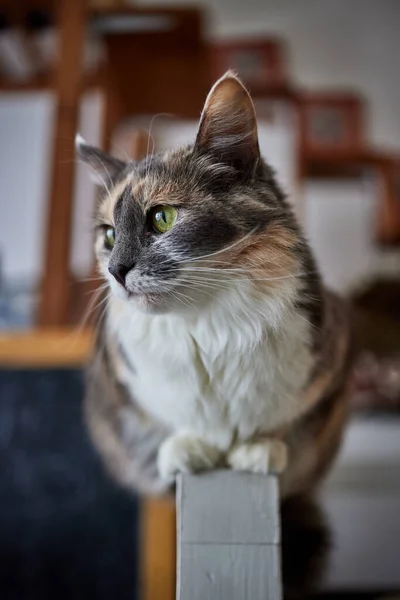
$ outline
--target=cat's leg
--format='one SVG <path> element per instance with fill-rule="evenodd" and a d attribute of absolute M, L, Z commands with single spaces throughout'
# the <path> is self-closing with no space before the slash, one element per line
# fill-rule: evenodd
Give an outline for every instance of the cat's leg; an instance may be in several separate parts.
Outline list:
<path fill-rule="evenodd" d="M 148 416 L 144 414 L 128 395 L 124 387 L 117 384 L 114 378 L 109 376 L 107 363 L 102 362 L 103 357 L 99 355 L 95 370 L 88 379 L 85 401 L 85 416 L 91 439 L 102 457 L 107 469 L 114 478 L 127 488 L 147 494 L 163 494 L 170 491 L 170 483 L 160 478 L 157 467 L 157 453 L 164 440 L 170 435 L 170 431 L 155 422 Z"/>
<path fill-rule="evenodd" d="M 288 453 L 286 444 L 281 440 L 273 438 L 265 438 L 253 441 L 236 444 L 229 452 L 227 458 L 227 462 L 232 469 L 240 471 L 247 471 L 267 474 L 271 473 L 280 474 L 285 470 L 288 460 Z"/>
<path fill-rule="evenodd" d="M 158 453 L 158 468 L 161 478 L 167 481 L 174 479 L 177 473 L 192 473 L 212 469 L 216 467 L 220 461 L 222 455 L 220 451 L 203 439 L 192 433 L 188 432 L 181 432 L 166 439 L 162 444 Z"/>

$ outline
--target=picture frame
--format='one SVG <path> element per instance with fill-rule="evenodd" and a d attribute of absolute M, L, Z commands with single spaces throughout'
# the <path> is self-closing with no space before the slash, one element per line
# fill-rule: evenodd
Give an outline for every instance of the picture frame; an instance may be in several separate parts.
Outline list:
<path fill-rule="evenodd" d="M 334 94 L 316 93 L 303 95 L 300 102 L 300 141 L 302 149 L 305 154 L 318 154 L 322 153 L 340 155 L 359 151 L 364 146 L 364 107 L 362 99 L 358 96 L 353 94 Z"/>

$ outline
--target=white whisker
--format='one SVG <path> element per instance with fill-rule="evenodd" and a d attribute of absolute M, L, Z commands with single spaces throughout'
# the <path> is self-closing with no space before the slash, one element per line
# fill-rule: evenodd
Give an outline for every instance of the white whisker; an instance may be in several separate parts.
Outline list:
<path fill-rule="evenodd" d="M 180 287 L 188 289 L 192 291 L 194 290 L 205 294 L 209 296 L 215 300 L 221 303 L 224 308 L 228 310 L 229 307 L 227 305 L 221 298 L 208 292 L 197 284 L 186 285 L 186 281 L 185 283 L 180 283 Z"/>
<path fill-rule="evenodd" d="M 96 304 L 103 293 L 108 286 L 104 284 L 94 291 L 92 296 L 77 328 L 77 332 L 81 332 L 87 324 L 90 317 L 103 303 L 111 297 L 111 291 L 97 304 Z"/>
<path fill-rule="evenodd" d="M 189 259 L 185 262 L 195 262 L 203 259 L 206 258 L 218 255 L 229 250 L 230 250 L 246 240 L 253 235 L 258 228 L 257 225 L 256 227 L 251 230 L 251 231 L 241 238 L 230 245 L 219 250 L 215 252 L 207 254 L 202 256 Z"/>

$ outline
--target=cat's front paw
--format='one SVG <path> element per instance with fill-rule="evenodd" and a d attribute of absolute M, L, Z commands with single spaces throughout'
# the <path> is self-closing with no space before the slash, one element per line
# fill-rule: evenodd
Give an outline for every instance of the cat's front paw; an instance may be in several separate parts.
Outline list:
<path fill-rule="evenodd" d="M 267 439 L 254 442 L 249 442 L 236 445 L 228 454 L 228 463 L 234 470 L 268 474 L 270 473 L 279 474 L 283 472 L 287 466 L 288 456 L 287 445 L 279 439 Z"/>
<path fill-rule="evenodd" d="M 192 473 L 211 469 L 216 467 L 221 457 L 221 452 L 200 438 L 194 435 L 186 433 L 182 433 L 170 437 L 165 440 L 159 448 L 157 461 L 158 469 L 161 478 L 167 481 L 173 480 L 178 473 Z"/>

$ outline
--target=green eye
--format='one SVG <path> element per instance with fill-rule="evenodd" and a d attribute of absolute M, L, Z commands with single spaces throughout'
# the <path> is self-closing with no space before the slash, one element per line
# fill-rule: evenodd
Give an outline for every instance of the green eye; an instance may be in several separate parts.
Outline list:
<path fill-rule="evenodd" d="M 104 234 L 105 236 L 105 244 L 108 249 L 112 249 L 114 247 L 115 241 L 115 229 L 112 227 L 107 227 Z"/>
<path fill-rule="evenodd" d="M 177 220 L 178 213 L 177 209 L 171 206 L 165 205 L 157 206 L 152 213 L 152 224 L 155 230 L 161 233 L 164 233 L 170 230 L 175 224 Z"/>

